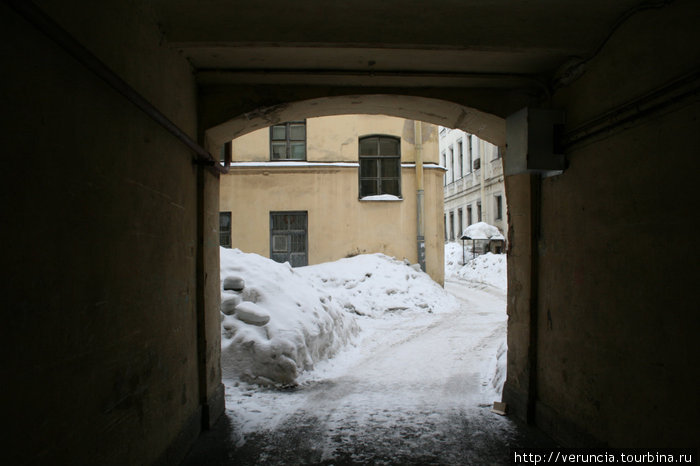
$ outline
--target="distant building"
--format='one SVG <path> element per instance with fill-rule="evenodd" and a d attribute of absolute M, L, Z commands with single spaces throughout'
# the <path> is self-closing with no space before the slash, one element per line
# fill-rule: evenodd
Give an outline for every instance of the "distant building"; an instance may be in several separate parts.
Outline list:
<path fill-rule="evenodd" d="M 358 254 L 379 252 L 415 263 L 423 262 L 426 271 L 438 284 L 444 281 L 444 255 L 442 227 L 443 199 L 443 168 L 439 166 L 437 126 L 394 117 L 378 115 L 344 115 L 321 117 L 282 123 L 236 138 L 230 145 L 233 163 L 229 173 L 220 177 L 220 242 L 222 246 L 238 248 L 297 266 L 331 261 Z M 422 241 L 419 241 L 418 179 L 423 181 Z M 418 145 L 415 137 L 419 131 L 422 136 Z"/>
<path fill-rule="evenodd" d="M 444 189 L 444 241 L 457 241 L 466 227 L 479 222 L 484 222 L 497 227 L 504 237 L 507 236 L 507 222 L 505 188 L 501 152 L 499 147 L 482 140 L 474 135 L 458 130 L 439 127 L 439 140 L 440 162 L 446 169 L 443 181 Z"/>

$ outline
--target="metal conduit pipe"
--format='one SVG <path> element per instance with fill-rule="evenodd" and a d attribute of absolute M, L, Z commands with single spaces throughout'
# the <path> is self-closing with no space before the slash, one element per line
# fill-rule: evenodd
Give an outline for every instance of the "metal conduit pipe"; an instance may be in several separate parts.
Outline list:
<path fill-rule="evenodd" d="M 84 66 L 100 78 L 188 147 L 195 155 L 195 163 L 203 165 L 208 169 L 216 173 L 227 173 L 230 162 L 229 156 L 223 166 L 205 149 L 195 141 L 106 65 L 32 2 L 27 0 L 3 0 L 27 21 L 53 41 Z"/>
<path fill-rule="evenodd" d="M 418 262 L 422 270 L 426 271 L 425 233 L 424 202 L 423 158 L 422 135 L 422 122 L 418 121 L 414 121 L 414 132 L 416 183 L 417 227 L 417 242 Z"/>

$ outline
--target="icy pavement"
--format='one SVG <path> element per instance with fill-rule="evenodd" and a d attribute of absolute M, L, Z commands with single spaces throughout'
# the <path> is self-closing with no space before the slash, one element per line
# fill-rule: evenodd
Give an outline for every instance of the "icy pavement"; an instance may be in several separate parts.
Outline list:
<path fill-rule="evenodd" d="M 227 410 L 216 431 L 204 438 L 186 461 L 186 465 L 267 464 L 509 464 L 509 449 L 519 446 L 544 446 L 547 442 L 519 428 L 508 419 L 490 412 L 491 403 L 500 399 L 506 319 L 504 292 L 496 288 L 451 280 L 445 287 L 461 301 L 456 311 L 431 314 L 408 311 L 379 318 L 360 316 L 358 322 L 362 331 L 356 344 L 301 376 L 297 386 L 287 390 L 235 383 L 226 386 Z"/>

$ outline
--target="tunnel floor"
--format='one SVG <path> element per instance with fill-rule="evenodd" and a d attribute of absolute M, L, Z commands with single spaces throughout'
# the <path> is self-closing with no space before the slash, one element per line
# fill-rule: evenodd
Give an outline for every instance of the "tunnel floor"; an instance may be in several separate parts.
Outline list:
<path fill-rule="evenodd" d="M 339 360 L 317 370 L 294 387 L 284 389 L 259 387 L 230 382 L 226 384 L 227 410 L 212 431 L 204 432 L 182 465 L 188 466 L 200 465 L 383 464 L 511 464 L 512 449 L 528 447 L 554 447 L 554 443 L 536 430 L 494 413 L 490 409 L 498 397 L 500 375 L 493 360 L 502 354 L 505 331 L 505 293 L 493 288 L 460 282 L 447 282 L 446 289 L 461 301 L 457 312 L 434 315 L 428 319 L 400 318 L 387 321 L 364 339 L 359 349 L 353 353 L 338 356 Z"/>

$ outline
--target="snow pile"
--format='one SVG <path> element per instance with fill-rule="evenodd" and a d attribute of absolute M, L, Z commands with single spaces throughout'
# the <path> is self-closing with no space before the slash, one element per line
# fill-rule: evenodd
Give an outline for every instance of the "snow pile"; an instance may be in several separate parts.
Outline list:
<path fill-rule="evenodd" d="M 255 254 L 247 254 L 235 249 L 221 248 L 222 314 L 222 371 L 225 379 L 235 379 L 264 384 L 292 384 L 301 371 L 310 369 L 319 361 L 329 358 L 347 343 L 358 331 L 354 318 L 343 311 L 342 307 L 324 290 L 286 264 L 281 264 Z"/>
<path fill-rule="evenodd" d="M 483 222 L 479 222 L 468 226 L 463 232 L 462 236 L 466 236 L 475 240 L 487 240 L 491 239 L 496 240 L 504 240 L 505 238 L 495 226 Z"/>
<path fill-rule="evenodd" d="M 445 260 L 445 279 L 451 278 L 457 274 L 464 264 L 463 260 L 469 261 L 473 258 L 471 244 L 466 244 L 463 246 L 461 242 L 449 242 L 445 244 L 444 262 Z"/>
<path fill-rule="evenodd" d="M 459 303 L 416 265 L 410 265 L 382 253 L 361 255 L 332 262 L 297 269 L 301 275 L 322 283 L 324 287 L 345 310 L 358 315 L 378 317 L 385 313 L 399 313 L 409 310 L 425 311 L 429 313 L 455 310 Z"/>
<path fill-rule="evenodd" d="M 293 269 L 288 263 L 281 264 L 255 254 L 247 254 L 235 249 L 221 248 L 222 312 L 222 367 L 224 379 L 264 384 L 294 384 L 301 373 L 312 369 L 320 362 L 332 357 L 359 332 L 359 315 L 369 320 L 406 314 L 415 320 L 415 316 L 455 311 L 459 305 L 457 299 L 450 295 L 417 266 L 380 254 L 359 255 L 333 262 Z"/>
<path fill-rule="evenodd" d="M 505 254 L 498 254 L 486 253 L 468 261 L 456 274 L 457 277 L 464 280 L 490 285 L 505 291 L 507 288 L 507 262 Z"/>
<path fill-rule="evenodd" d="M 503 387 L 506 379 L 507 371 L 507 342 L 505 336 L 505 330 L 504 328 L 502 340 L 497 350 L 495 357 L 495 364 L 491 364 L 491 370 L 488 376 L 488 380 L 490 380 L 490 385 L 498 399 L 502 397 Z"/>
<path fill-rule="evenodd" d="M 445 266 L 445 279 L 455 274 L 463 265 L 463 248 L 461 243 L 449 242 L 445 244 L 444 260 Z"/>

